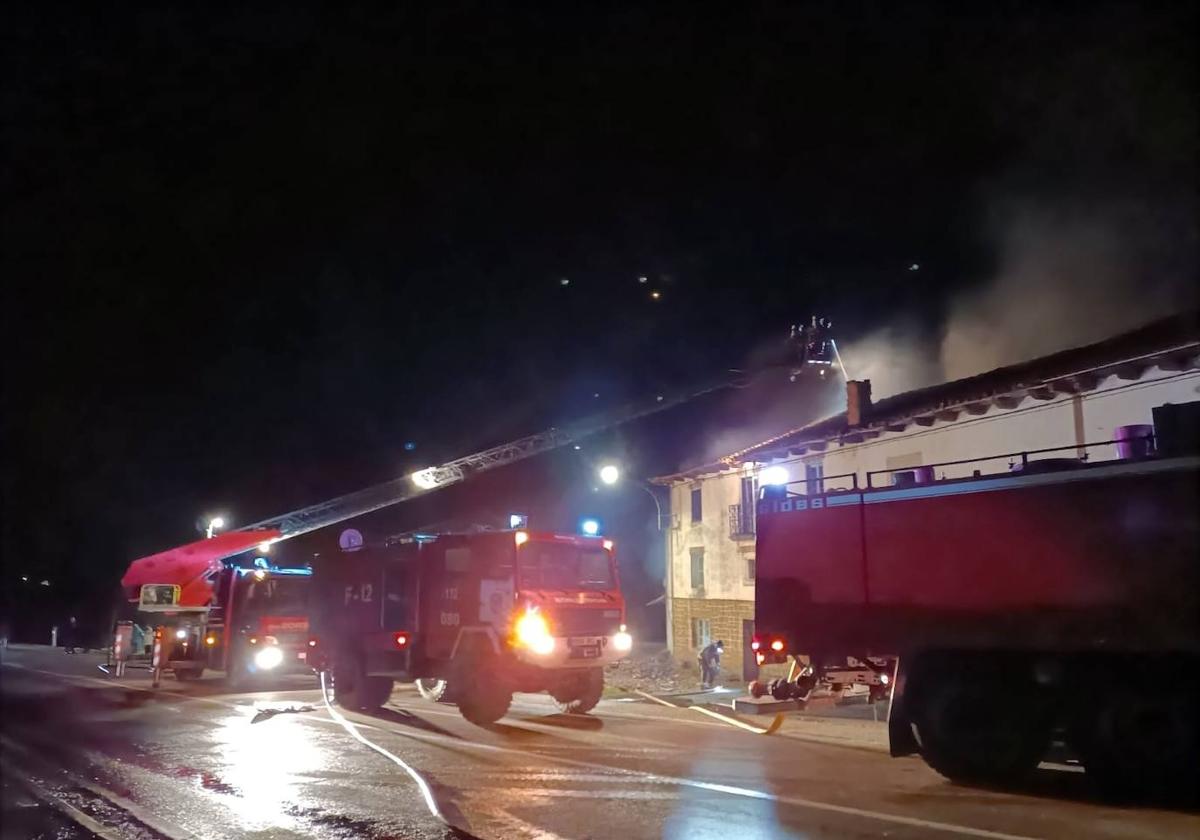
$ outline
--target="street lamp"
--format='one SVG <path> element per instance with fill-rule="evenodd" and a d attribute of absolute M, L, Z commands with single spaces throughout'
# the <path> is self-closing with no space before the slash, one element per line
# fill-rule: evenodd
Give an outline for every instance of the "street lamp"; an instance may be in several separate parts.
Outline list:
<path fill-rule="evenodd" d="M 217 516 L 211 518 L 208 522 L 206 528 L 206 538 L 210 539 L 214 537 L 215 531 L 225 527 L 225 522 L 222 516 Z"/>
<path fill-rule="evenodd" d="M 600 467 L 598 474 L 602 483 L 610 486 L 614 485 L 620 480 L 621 475 L 619 467 L 613 464 L 606 464 Z M 656 523 L 657 530 L 662 531 L 662 517 L 661 504 L 657 496 L 650 487 L 642 482 L 634 480 L 633 484 L 651 497 L 654 502 L 657 514 Z"/>

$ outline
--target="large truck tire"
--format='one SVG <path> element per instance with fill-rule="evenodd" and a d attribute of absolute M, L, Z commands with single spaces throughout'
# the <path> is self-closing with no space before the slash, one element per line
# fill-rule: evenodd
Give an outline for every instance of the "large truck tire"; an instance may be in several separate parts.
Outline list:
<path fill-rule="evenodd" d="M 464 667 L 461 678 L 454 681 L 460 713 L 471 723 L 485 727 L 496 723 L 507 713 L 512 701 L 512 690 L 503 670 L 493 656 L 485 653 L 479 653 L 459 664 Z"/>
<path fill-rule="evenodd" d="M 593 709 L 602 697 L 604 685 L 603 668 L 590 668 L 558 683 L 551 688 L 550 693 L 561 712 L 571 714 L 584 714 Z"/>
<path fill-rule="evenodd" d="M 953 662 L 946 667 L 924 667 L 910 685 L 911 692 L 907 705 L 910 718 L 916 727 L 922 758 L 935 770 L 952 781 L 973 784 L 1012 784 L 1032 772 L 1046 752 L 1051 732 L 1051 718 L 1048 710 L 1033 691 L 1003 679 L 1002 674 Z"/>
<path fill-rule="evenodd" d="M 433 702 L 441 702 L 446 699 L 448 682 L 443 679 L 425 678 L 415 680 L 415 685 L 420 696 L 424 699 Z"/>
<path fill-rule="evenodd" d="M 1070 745 L 1078 752 L 1090 781 L 1104 798 L 1114 800 L 1142 800 L 1148 797 L 1168 800 L 1193 799 L 1197 796 L 1195 770 L 1200 762 L 1200 735 L 1194 694 L 1181 686 L 1178 692 L 1165 693 L 1149 682 L 1138 682 L 1133 685 L 1107 685 L 1098 692 L 1087 711 L 1080 713 L 1067 730 Z"/>
<path fill-rule="evenodd" d="M 394 687 L 394 682 L 392 678 L 372 676 L 363 677 L 356 693 L 360 709 L 364 711 L 375 711 L 385 705 L 390 698 Z"/>

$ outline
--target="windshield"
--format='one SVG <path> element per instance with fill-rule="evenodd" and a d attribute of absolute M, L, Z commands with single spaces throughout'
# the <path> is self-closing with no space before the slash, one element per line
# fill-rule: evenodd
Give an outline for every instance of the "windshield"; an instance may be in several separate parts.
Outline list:
<path fill-rule="evenodd" d="M 269 577 L 260 581 L 251 579 L 245 589 L 242 601 L 243 608 L 251 614 L 294 615 L 307 613 L 308 578 Z"/>
<path fill-rule="evenodd" d="M 520 586 L 531 589 L 590 590 L 605 590 L 614 588 L 614 578 L 609 553 L 600 548 L 588 548 L 558 543 L 540 543 L 532 542 L 523 546 L 518 552 L 520 560 Z"/>

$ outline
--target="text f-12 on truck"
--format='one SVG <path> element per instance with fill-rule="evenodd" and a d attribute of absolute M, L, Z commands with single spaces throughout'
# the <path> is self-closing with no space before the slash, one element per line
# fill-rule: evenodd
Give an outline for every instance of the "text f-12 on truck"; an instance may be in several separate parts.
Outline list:
<path fill-rule="evenodd" d="M 514 692 L 549 692 L 563 711 L 581 713 L 592 709 L 602 697 L 605 667 L 625 657 L 632 647 L 611 539 L 517 530 L 410 537 L 380 546 L 339 553 L 316 565 L 315 580 L 318 604 L 314 616 L 317 644 L 312 666 L 322 673 L 336 703 L 344 707 L 366 711 L 385 704 L 396 681 L 415 682 L 424 696 L 457 703 L 464 717 L 480 726 L 496 722 L 507 712 Z"/>

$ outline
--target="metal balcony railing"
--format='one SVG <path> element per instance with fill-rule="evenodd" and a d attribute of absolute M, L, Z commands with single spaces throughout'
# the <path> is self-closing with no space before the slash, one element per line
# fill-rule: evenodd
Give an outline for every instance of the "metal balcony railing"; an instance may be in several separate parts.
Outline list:
<path fill-rule="evenodd" d="M 755 507 L 738 504 L 729 505 L 729 536 L 733 539 L 742 539 L 755 537 Z"/>

